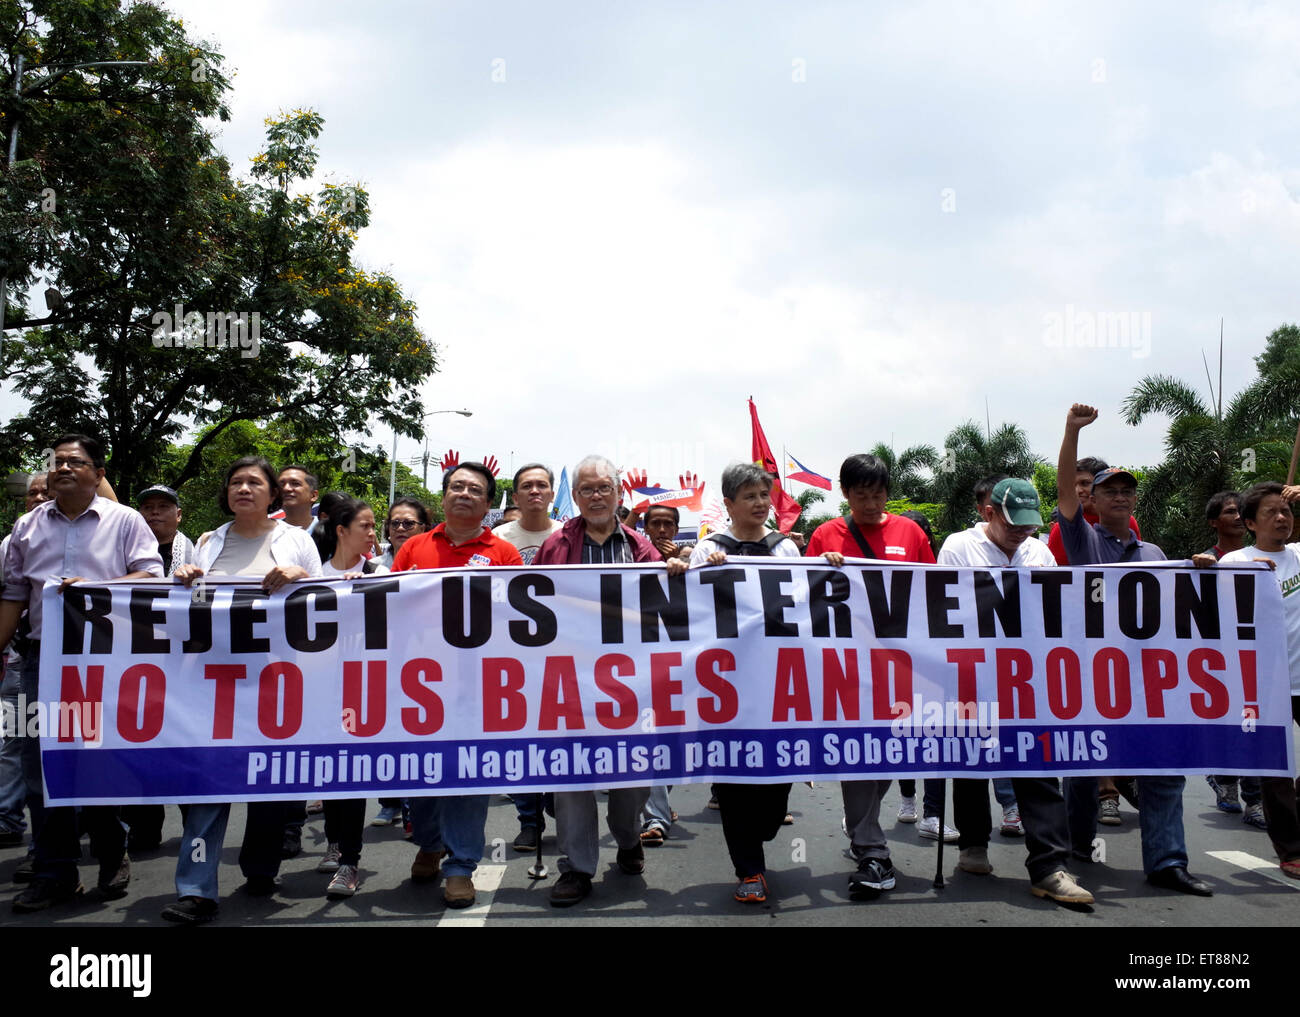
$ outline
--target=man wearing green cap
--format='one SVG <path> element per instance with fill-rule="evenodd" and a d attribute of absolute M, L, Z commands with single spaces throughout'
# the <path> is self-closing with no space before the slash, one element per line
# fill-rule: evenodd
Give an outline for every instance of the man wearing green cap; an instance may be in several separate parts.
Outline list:
<path fill-rule="evenodd" d="M 937 556 L 937 564 L 999 568 L 1050 567 L 1056 564 L 1048 547 L 1034 536 L 1043 523 L 1039 510 L 1039 499 L 1032 482 L 1008 477 L 998 482 L 980 511 L 986 521 L 948 537 Z M 1091 904 L 1095 898 L 1066 870 L 1071 846 L 1065 803 L 1055 779 L 1042 777 L 1013 777 L 1012 781 L 1029 850 L 1026 862 L 1034 895 L 1072 904 Z M 953 779 L 954 820 L 960 832 L 958 869 L 983 876 L 993 871 L 986 855 L 991 829 L 987 779 Z"/>

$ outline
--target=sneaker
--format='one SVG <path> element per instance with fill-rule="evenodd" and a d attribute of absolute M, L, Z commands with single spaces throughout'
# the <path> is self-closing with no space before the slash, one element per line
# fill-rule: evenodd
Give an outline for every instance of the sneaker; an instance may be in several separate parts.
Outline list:
<path fill-rule="evenodd" d="M 574 871 L 570 871 L 562 874 L 552 890 L 550 896 L 550 902 L 553 907 L 568 907 L 578 903 L 591 893 L 591 877 L 585 874 Z"/>
<path fill-rule="evenodd" d="M 1263 811 L 1261 802 L 1245 805 L 1244 811 L 1243 820 L 1247 825 L 1263 830 L 1267 830 L 1267 823 Z"/>
<path fill-rule="evenodd" d="M 849 890 L 850 898 L 855 900 L 874 899 L 883 891 L 893 889 L 896 884 L 895 872 L 890 861 L 876 858 L 865 858 L 859 863 L 857 871 L 849 875 Z"/>
<path fill-rule="evenodd" d="M 939 840 L 939 822 L 938 817 L 923 817 L 918 826 L 918 833 L 922 838 L 935 840 Z M 943 839 L 945 843 L 954 843 L 959 840 L 959 832 L 946 824 L 943 828 Z"/>
<path fill-rule="evenodd" d="M 439 873 L 441 860 L 446 851 L 439 851 L 431 852 L 420 850 L 411 866 L 410 873 L 411 880 L 415 882 L 427 882 L 436 879 Z"/>
<path fill-rule="evenodd" d="M 1012 805 L 1003 809 L 1000 831 L 1001 835 L 1011 837 L 1017 837 L 1024 836 L 1024 828 L 1017 805 Z"/>
<path fill-rule="evenodd" d="M 1032 884 L 1031 891 L 1035 897 L 1047 898 L 1068 904 L 1094 904 L 1094 897 L 1076 882 L 1073 876 L 1067 871 L 1061 870 L 1052 873 L 1041 881 Z"/>
<path fill-rule="evenodd" d="M 783 818 L 782 825 L 790 826 L 794 824 L 794 818 L 791 813 L 787 813 Z"/>
<path fill-rule="evenodd" d="M 899 823 L 913 824 L 917 823 L 918 819 L 915 796 L 903 796 L 900 801 L 897 817 Z"/>
<path fill-rule="evenodd" d="M 316 867 L 316 871 L 322 873 L 332 873 L 339 870 L 341 863 L 341 852 L 338 843 L 332 842 L 328 844 L 326 852 Z"/>
<path fill-rule="evenodd" d="M 1120 813 L 1118 799 L 1112 798 L 1100 799 L 1098 820 L 1099 824 L 1114 826 L 1123 825 Z"/>
<path fill-rule="evenodd" d="M 465 908 L 474 904 L 476 899 L 476 891 L 471 877 L 467 876 L 457 875 L 447 877 L 443 892 L 443 900 L 447 907 L 455 909 Z"/>
<path fill-rule="evenodd" d="M 369 824 L 373 827 L 385 827 L 395 825 L 400 821 L 401 815 L 401 810 L 397 807 L 390 807 L 386 806 L 381 808 L 379 812 L 376 816 Z"/>
<path fill-rule="evenodd" d="M 533 826 L 521 826 L 520 832 L 513 841 L 513 850 L 520 852 L 535 852 L 538 846 L 539 834 L 538 828 Z"/>
<path fill-rule="evenodd" d="M 37 879 L 24 891 L 16 896 L 12 903 L 12 910 L 18 913 L 32 913 L 42 911 L 52 906 L 70 901 L 84 893 L 84 886 L 79 882 L 66 883 L 51 879 Z"/>
<path fill-rule="evenodd" d="M 161 916 L 164 920 L 184 924 L 201 924 L 212 920 L 218 912 L 218 901 L 194 896 L 186 896 L 164 907 L 161 912 Z"/>
<path fill-rule="evenodd" d="M 764 903 L 767 899 L 767 886 L 764 875 L 760 873 L 740 880 L 734 893 L 734 899 L 741 903 Z"/>
<path fill-rule="evenodd" d="M 964 872 L 979 875 L 989 875 L 993 870 L 988 858 L 986 848 L 973 846 L 961 850 L 957 867 Z"/>
<path fill-rule="evenodd" d="M 350 897 L 355 893 L 359 882 L 358 870 L 357 866 L 340 864 L 334 874 L 327 887 L 326 892 L 326 897 Z"/>
<path fill-rule="evenodd" d="M 1239 789 L 1237 783 L 1221 783 L 1212 775 L 1206 775 L 1207 784 L 1214 791 L 1216 798 L 1216 807 L 1221 811 L 1227 813 L 1241 813 L 1243 809 L 1239 797 Z"/>
<path fill-rule="evenodd" d="M 622 872 L 628 875 L 638 875 L 644 873 L 644 850 L 639 842 L 635 847 L 626 849 L 619 848 L 616 857 L 617 863 Z"/>
<path fill-rule="evenodd" d="M 131 866 L 129 856 L 124 855 L 118 867 L 109 872 L 101 864 L 95 894 L 99 900 L 108 901 L 120 899 L 126 896 L 131 878 Z"/>

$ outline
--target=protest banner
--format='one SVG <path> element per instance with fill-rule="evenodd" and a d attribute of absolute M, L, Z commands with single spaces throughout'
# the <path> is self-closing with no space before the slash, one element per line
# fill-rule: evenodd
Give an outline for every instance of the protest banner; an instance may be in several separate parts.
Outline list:
<path fill-rule="evenodd" d="M 19 707 L 29 726 L 45 718 L 42 740 L 47 799 L 54 804 L 359 797 L 592 788 L 709 781 L 758 782 L 865 777 L 1186 773 L 1291 774 L 1290 698 L 1279 588 L 1270 571 L 1256 567 L 1194 570 L 1183 564 L 1057 569 L 980 569 L 855 561 L 836 569 L 819 559 L 737 559 L 670 579 L 659 566 L 459 569 L 372 576 L 349 583 L 303 580 L 269 597 L 252 581 L 217 581 L 191 591 L 161 581 L 46 587 L 40 702 Z"/>

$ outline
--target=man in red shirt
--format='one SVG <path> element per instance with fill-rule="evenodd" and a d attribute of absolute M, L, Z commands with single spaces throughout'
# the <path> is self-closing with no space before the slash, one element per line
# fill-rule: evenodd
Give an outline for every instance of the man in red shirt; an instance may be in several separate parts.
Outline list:
<path fill-rule="evenodd" d="M 873 455 L 861 454 L 848 457 L 840 466 L 840 488 L 852 511 L 848 519 L 835 519 L 819 526 L 808 541 L 805 556 L 822 556 L 838 568 L 848 556 L 933 564 L 935 560 L 931 545 L 920 527 L 914 521 L 885 512 L 890 480 L 887 464 Z M 850 897 L 856 900 L 875 899 L 882 891 L 895 888 L 896 880 L 885 836 L 879 822 L 880 807 L 890 780 L 857 780 L 840 782 L 847 831 L 851 841 L 851 852 L 858 869 L 849 878 Z"/>
<path fill-rule="evenodd" d="M 482 463 L 466 462 L 449 471 L 443 479 L 443 506 L 446 520 L 431 531 L 408 539 L 395 557 L 392 572 L 424 568 L 436 568 L 523 565 L 516 547 L 497 537 L 482 524 L 495 492 L 495 477 Z M 463 908 L 474 904 L 476 893 L 472 878 L 485 845 L 485 826 L 489 802 L 488 795 L 460 795 L 440 797 L 412 797 L 411 814 L 414 837 L 420 848 L 410 870 L 413 882 L 433 881 L 441 869 L 445 877 L 443 897 L 448 907 Z"/>

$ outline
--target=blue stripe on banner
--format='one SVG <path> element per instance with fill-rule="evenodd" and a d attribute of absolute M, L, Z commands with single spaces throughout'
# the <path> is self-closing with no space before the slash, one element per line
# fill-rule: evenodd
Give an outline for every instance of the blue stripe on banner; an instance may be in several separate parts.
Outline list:
<path fill-rule="evenodd" d="M 327 745 L 44 750 L 45 785 L 51 805 L 73 799 L 83 803 L 266 800 L 306 797 L 333 798 L 533 791 L 703 782 L 715 778 L 744 783 L 898 777 L 1058 776 L 1127 773 L 1222 773 L 1284 775 L 1290 726 L 1262 726 L 1248 733 L 1238 727 L 1164 723 L 1051 728 L 999 726 L 994 751 L 979 737 L 892 736 L 888 728 L 810 727 L 791 731 L 735 730 L 714 736 L 694 732 L 464 741 L 385 742 L 349 748 Z M 1277 770 L 1260 767 L 1259 760 L 1279 761 Z M 986 758 L 991 750 L 1001 757 L 995 764 Z"/>

